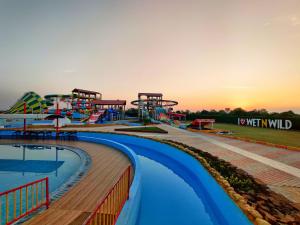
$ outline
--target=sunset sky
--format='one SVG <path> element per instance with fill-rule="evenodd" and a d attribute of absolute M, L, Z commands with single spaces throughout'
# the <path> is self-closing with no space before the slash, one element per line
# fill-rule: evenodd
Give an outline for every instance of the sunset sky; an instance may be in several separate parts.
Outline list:
<path fill-rule="evenodd" d="M 180 104 L 177 108 L 195 110 L 243 107 L 247 109 L 265 108 L 271 111 L 282 111 L 291 109 L 300 114 L 300 0 L 294 0 L 173 0 L 31 0 L 0 0 L 0 109 L 5 110 L 27 91 L 34 91 L 41 95 L 53 93 L 70 93 L 74 87 L 102 92 L 104 99 L 119 99 L 134 100 L 139 92 L 162 92 L 165 98 L 178 100 Z"/>

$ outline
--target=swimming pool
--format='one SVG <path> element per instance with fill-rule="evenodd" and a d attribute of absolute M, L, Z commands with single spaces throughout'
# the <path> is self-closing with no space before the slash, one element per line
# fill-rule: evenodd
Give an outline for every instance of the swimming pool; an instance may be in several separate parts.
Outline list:
<path fill-rule="evenodd" d="M 88 169 L 90 160 L 88 155 L 83 150 L 68 147 L 44 145 L 24 145 L 17 144 L 15 145 L 0 145 L 0 192 L 7 191 L 23 185 L 43 178 L 48 177 L 49 181 L 49 190 L 51 199 L 56 199 L 69 189 L 84 173 Z M 9 206 L 8 211 L 2 210 L 0 218 L 0 224 L 5 224 L 5 219 L 8 214 L 9 221 L 13 219 L 15 205 L 17 206 L 15 209 L 16 215 L 20 215 L 20 207 L 22 207 L 22 212 L 25 212 L 25 207 L 31 209 L 36 203 L 37 199 L 37 195 L 40 200 L 43 199 L 43 194 L 36 189 L 29 188 L 28 197 L 29 201 L 27 201 L 25 197 L 21 198 L 23 203 L 21 205 L 19 197 L 14 200 L 15 195 L 8 195 L 8 202 Z M 1 205 L 5 206 L 7 197 L 1 197 Z M 23 188 L 22 193 L 23 196 L 27 196 L 27 192 Z"/>
<path fill-rule="evenodd" d="M 14 145 L 0 145 L 0 192 L 8 190 L 45 177 L 49 178 L 49 184 L 50 193 L 54 194 L 64 185 L 71 182 L 78 174 L 82 172 L 87 164 L 88 158 L 87 154 L 83 151 L 78 149 L 74 149 L 56 146 L 44 145 L 23 145 L 18 144 Z"/>

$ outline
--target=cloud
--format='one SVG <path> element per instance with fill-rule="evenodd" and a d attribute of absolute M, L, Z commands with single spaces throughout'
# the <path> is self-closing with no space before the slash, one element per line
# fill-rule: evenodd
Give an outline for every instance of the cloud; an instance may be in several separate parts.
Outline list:
<path fill-rule="evenodd" d="M 272 18 L 264 23 L 263 24 L 264 27 L 267 27 L 271 25 L 281 24 L 282 25 L 295 26 L 299 26 L 300 24 L 300 16 L 299 16 L 295 14 L 291 14 L 289 15 L 288 15 L 277 17 Z"/>
<path fill-rule="evenodd" d="M 227 89 L 250 89 L 254 87 L 250 86 L 225 86 L 222 88 Z"/>
<path fill-rule="evenodd" d="M 300 18 L 298 16 L 292 15 L 290 17 L 289 15 L 289 19 L 288 17 L 290 23 L 292 26 L 296 26 L 300 25 Z"/>
<path fill-rule="evenodd" d="M 74 69 L 66 69 L 62 72 L 65 73 L 75 73 L 78 72 Z"/>

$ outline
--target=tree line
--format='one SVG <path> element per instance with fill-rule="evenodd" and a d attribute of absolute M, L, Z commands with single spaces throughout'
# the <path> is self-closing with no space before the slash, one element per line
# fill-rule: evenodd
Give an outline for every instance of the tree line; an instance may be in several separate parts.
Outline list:
<path fill-rule="evenodd" d="M 215 119 L 219 123 L 223 123 L 238 124 L 238 118 L 246 118 L 269 119 L 277 119 L 288 120 L 292 121 L 293 126 L 292 127 L 293 130 L 300 130 L 300 115 L 292 111 L 291 110 L 279 113 L 280 112 L 269 112 L 265 109 L 257 109 L 248 111 L 241 108 L 236 108 L 232 110 L 207 110 L 197 111 L 193 112 L 189 110 L 179 110 L 175 112 L 180 113 L 186 114 L 186 120 L 191 121 L 198 118 L 205 119 Z M 130 108 L 126 110 L 126 115 L 132 117 L 138 117 L 138 112 L 137 108 Z"/>
<path fill-rule="evenodd" d="M 300 119 L 300 115 L 295 113 L 291 110 L 279 113 L 280 112 L 269 112 L 265 109 L 257 109 L 248 111 L 241 108 L 234 108 L 236 109 L 226 111 L 224 110 L 209 110 L 211 111 L 205 110 L 193 112 L 188 110 L 180 110 L 176 112 L 181 113 L 182 113 L 186 114 L 187 118 L 187 120 L 193 120 L 197 118 L 210 117 L 214 118 L 215 117 L 231 117 L 235 118 L 239 117 L 258 118 L 264 118 L 285 119 Z"/>
<path fill-rule="evenodd" d="M 269 112 L 265 109 L 257 109 L 248 111 L 241 108 L 234 108 L 236 109 L 224 111 L 226 110 L 209 110 L 195 111 L 195 112 L 188 110 L 179 110 L 175 112 L 178 113 L 186 114 L 187 121 L 188 120 L 193 120 L 199 118 L 203 118 L 213 117 L 211 118 L 220 117 L 232 117 L 236 118 L 239 117 L 260 118 L 264 118 L 285 119 L 300 119 L 300 114 L 296 114 L 291 110 L 279 113 L 280 112 Z M 137 108 L 130 108 L 126 110 L 126 115 L 129 116 L 134 117 L 138 116 L 138 112 Z"/>

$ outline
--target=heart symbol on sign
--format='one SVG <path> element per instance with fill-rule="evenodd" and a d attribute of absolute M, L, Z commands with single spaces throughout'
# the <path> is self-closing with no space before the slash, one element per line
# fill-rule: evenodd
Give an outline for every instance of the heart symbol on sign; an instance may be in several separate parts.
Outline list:
<path fill-rule="evenodd" d="M 240 123 L 241 125 L 245 125 L 246 120 L 244 119 L 240 119 Z"/>

